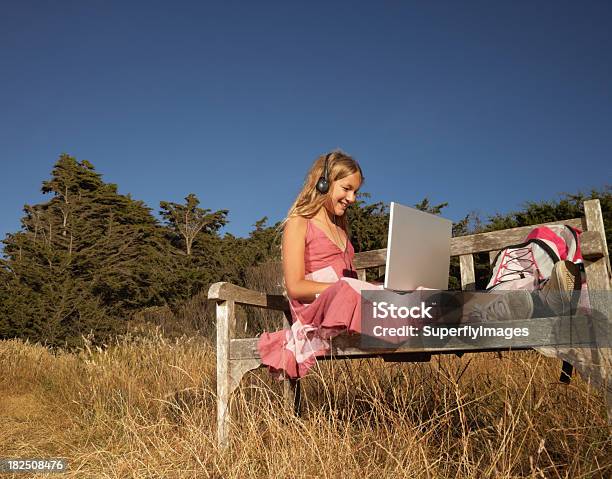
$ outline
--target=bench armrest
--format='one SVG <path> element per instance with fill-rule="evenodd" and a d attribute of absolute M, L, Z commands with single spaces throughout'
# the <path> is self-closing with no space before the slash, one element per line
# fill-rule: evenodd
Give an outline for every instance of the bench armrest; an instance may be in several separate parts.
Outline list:
<path fill-rule="evenodd" d="M 252 290 L 238 286 L 228 282 L 218 282 L 211 285 L 208 292 L 208 300 L 229 300 L 239 304 L 261 307 L 265 309 L 284 311 L 290 311 L 289 302 L 283 295 L 269 294 Z"/>
<path fill-rule="evenodd" d="M 603 257 L 606 252 L 602 235 L 599 231 L 586 231 L 580 236 L 581 251 L 584 259 L 594 261 Z"/>

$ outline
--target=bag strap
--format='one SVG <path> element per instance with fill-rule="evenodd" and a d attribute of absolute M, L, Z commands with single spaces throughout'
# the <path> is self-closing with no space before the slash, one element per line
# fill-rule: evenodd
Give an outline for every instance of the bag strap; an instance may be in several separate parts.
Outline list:
<path fill-rule="evenodd" d="M 580 242 L 579 236 L 583 233 L 581 230 L 568 225 L 565 225 L 567 229 L 571 232 L 575 240 L 576 245 L 576 249 L 573 257 L 571 262 L 582 262 L 583 258 L 582 258 Z"/>
<path fill-rule="evenodd" d="M 567 259 L 568 249 L 566 242 L 558 235 L 554 231 L 547 227 L 537 227 L 530 232 L 525 240 L 536 239 L 549 241 L 555 245 L 557 249 L 559 259 L 563 260 Z"/>

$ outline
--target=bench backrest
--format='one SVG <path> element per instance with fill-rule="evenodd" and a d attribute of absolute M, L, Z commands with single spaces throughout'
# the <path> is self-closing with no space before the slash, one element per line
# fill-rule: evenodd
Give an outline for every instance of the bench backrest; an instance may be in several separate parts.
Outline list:
<path fill-rule="evenodd" d="M 532 229 L 539 225 L 531 225 L 522 227 L 456 237 L 451 239 L 451 257 L 459 257 L 461 285 L 462 290 L 473 290 L 475 286 L 474 253 L 489 253 L 490 263 L 499 250 L 522 241 Z M 583 257 L 587 259 L 607 256 L 607 248 L 599 200 L 589 200 L 584 202 L 585 217 L 560 221 L 556 221 L 542 224 L 565 224 L 579 229 L 585 233 L 581 237 L 581 246 Z M 356 253 L 353 263 L 358 272 L 359 278 L 365 280 L 366 270 L 377 267 L 379 275 L 383 273 L 386 261 L 386 248 L 364 252 Z"/>

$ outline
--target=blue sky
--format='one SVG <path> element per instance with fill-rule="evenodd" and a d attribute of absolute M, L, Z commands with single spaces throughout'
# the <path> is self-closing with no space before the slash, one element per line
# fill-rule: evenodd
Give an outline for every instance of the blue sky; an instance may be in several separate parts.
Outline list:
<path fill-rule="evenodd" d="M 339 146 L 361 162 L 371 200 L 413 204 L 428 196 L 433 203 L 450 202 L 443 215 L 456 221 L 474 209 L 483 216 L 517 210 L 525 201 L 557 199 L 560 193 L 604 187 L 612 178 L 612 2 L 602 1 L 424 2 L 294 1 L 223 2 L 185 1 L 44 1 L 4 2 L 0 19 L 0 162 L 3 181 L 0 193 L 0 236 L 18 229 L 23 205 L 44 201 L 39 189 L 61 152 L 91 161 L 106 180 L 158 211 L 160 200 L 180 202 L 190 192 L 197 194 L 205 208 L 230 210 L 227 231 L 244 237 L 260 217 L 269 216 L 271 224 L 282 218 L 299 189 L 308 168 L 317 155 Z"/>

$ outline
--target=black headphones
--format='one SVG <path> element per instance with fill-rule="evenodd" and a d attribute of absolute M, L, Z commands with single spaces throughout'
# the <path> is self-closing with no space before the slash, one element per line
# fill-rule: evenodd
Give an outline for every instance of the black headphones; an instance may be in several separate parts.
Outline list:
<path fill-rule="evenodd" d="M 328 169 L 328 161 L 331 153 L 326 155 L 325 159 L 323 175 L 319 179 L 316 184 L 316 188 L 318 192 L 322 194 L 326 194 L 329 190 Z"/>
<path fill-rule="evenodd" d="M 318 192 L 322 194 L 326 194 L 329 190 L 328 167 L 328 162 L 330 157 L 333 153 L 328 153 L 325 158 L 323 174 L 319 179 L 316 184 L 316 188 Z M 354 272 L 352 263 L 349 259 L 350 266 L 346 264 L 346 254 L 348 247 L 349 240 L 347 235 L 347 240 L 345 245 L 345 249 L 343 253 L 343 260 L 346 267 L 343 271 L 343 276 L 347 277 L 351 277 L 357 279 L 357 274 Z M 334 215 L 334 224 L 336 224 L 335 217 Z"/>

